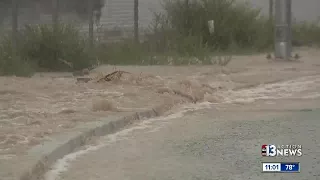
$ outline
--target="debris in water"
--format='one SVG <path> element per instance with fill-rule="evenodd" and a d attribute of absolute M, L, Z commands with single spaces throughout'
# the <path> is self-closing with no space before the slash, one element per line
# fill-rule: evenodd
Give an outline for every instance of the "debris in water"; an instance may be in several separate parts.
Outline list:
<path fill-rule="evenodd" d="M 80 77 L 82 78 L 77 78 L 77 82 L 85 82 L 86 83 L 92 80 L 92 78 L 84 77 Z"/>
<path fill-rule="evenodd" d="M 131 73 L 124 71 L 116 70 L 118 71 L 115 71 L 106 75 L 99 79 L 98 80 L 97 82 L 108 81 L 112 81 L 118 79 L 122 78 L 121 77 L 124 73 L 131 74 Z"/>
<path fill-rule="evenodd" d="M 268 60 L 271 59 L 272 59 L 272 57 L 270 53 L 268 53 L 266 57 Z"/>

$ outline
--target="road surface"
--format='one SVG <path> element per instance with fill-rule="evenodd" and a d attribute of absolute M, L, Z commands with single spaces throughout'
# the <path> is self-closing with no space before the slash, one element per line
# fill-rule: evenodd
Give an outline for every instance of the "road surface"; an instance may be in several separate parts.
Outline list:
<path fill-rule="evenodd" d="M 246 90 L 241 90 L 233 95 L 239 99 L 242 94 L 243 101 L 214 104 L 205 103 L 187 106 L 166 117 L 146 121 L 113 135 L 103 137 L 94 144 L 75 153 L 69 155 L 58 161 L 51 171 L 46 174 L 46 180 L 171 180 L 263 180 L 267 179 L 280 180 L 298 179 L 303 180 L 320 180 L 320 174 L 320 100 L 319 95 L 320 89 L 318 83 L 315 83 L 307 89 L 298 88 L 299 84 L 305 83 L 306 79 L 300 81 L 274 84 L 272 94 L 267 87 L 251 88 L 251 94 Z M 302 145 L 303 155 L 299 157 L 261 157 L 261 144 L 281 144 Z M 301 162 L 301 172 L 289 174 L 261 173 L 262 167 L 261 162 L 273 162 Z M 319 82 L 318 75 L 314 81 Z M 246 98 L 252 100 L 245 103 Z"/>

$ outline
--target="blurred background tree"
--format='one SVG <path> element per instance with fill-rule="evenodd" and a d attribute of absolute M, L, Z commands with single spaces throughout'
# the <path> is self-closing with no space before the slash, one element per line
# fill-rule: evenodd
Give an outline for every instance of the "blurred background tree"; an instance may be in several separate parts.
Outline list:
<path fill-rule="evenodd" d="M 73 13 L 77 15 L 81 20 L 87 20 L 88 16 L 89 8 L 88 7 L 89 0 L 59 0 L 59 11 L 61 16 L 64 14 L 69 13 Z M 33 13 L 44 14 L 51 14 L 52 12 L 52 0 L 23 0 L 19 1 L 19 9 L 25 9 L 29 10 Z M 11 16 L 11 0 L 0 0 L 0 24 L 2 24 L 5 19 Z M 98 22 L 99 21 L 101 16 L 101 11 L 105 4 L 105 0 L 90 0 L 94 3 L 93 4 L 95 18 Z"/>

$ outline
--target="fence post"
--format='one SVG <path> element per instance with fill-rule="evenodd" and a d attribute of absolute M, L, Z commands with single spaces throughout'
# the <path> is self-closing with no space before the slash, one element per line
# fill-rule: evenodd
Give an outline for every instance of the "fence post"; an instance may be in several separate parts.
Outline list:
<path fill-rule="evenodd" d="M 269 0 L 269 19 L 268 28 L 270 28 L 270 30 L 273 34 L 274 32 L 274 0 Z M 275 41 L 274 36 L 273 38 L 271 35 L 270 40 L 274 45 Z"/>
<path fill-rule="evenodd" d="M 18 0 L 12 0 L 12 45 L 13 55 L 16 56 L 17 55 L 18 37 L 17 39 L 18 33 Z M 15 58 L 17 57 L 13 57 Z"/>
<path fill-rule="evenodd" d="M 273 0 L 269 0 L 269 21 L 272 22 L 273 22 L 273 13 L 274 5 Z"/>
<path fill-rule="evenodd" d="M 89 28 L 89 44 L 90 48 L 93 48 L 94 33 L 93 30 L 94 26 L 93 13 L 93 2 L 92 0 L 88 0 L 88 12 Z"/>
<path fill-rule="evenodd" d="M 59 19 L 59 0 L 52 0 L 52 13 L 53 33 L 54 38 L 56 38 L 57 34 Z M 54 56 L 53 54 L 55 60 L 58 60 L 58 55 L 56 50 L 54 54 Z M 58 48 L 57 46 L 56 48 Z"/>
<path fill-rule="evenodd" d="M 134 36 L 136 43 L 139 43 L 139 0 L 134 0 Z"/>
<path fill-rule="evenodd" d="M 55 29 L 59 22 L 59 0 L 52 0 L 53 2 L 52 1 L 53 5 L 52 18 L 52 22 L 54 26 Z"/>
<path fill-rule="evenodd" d="M 292 49 L 292 0 L 287 0 L 287 4 L 286 2 L 287 7 L 287 11 L 286 11 L 288 19 L 287 22 L 288 20 L 288 26 L 287 30 L 288 38 L 288 49 L 289 57 L 291 57 Z"/>

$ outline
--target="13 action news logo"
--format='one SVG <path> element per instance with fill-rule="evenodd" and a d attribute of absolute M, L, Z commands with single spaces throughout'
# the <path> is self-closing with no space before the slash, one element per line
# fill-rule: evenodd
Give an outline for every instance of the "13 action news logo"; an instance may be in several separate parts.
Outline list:
<path fill-rule="evenodd" d="M 279 156 L 302 156 L 302 146 L 300 145 L 277 145 L 279 146 L 273 145 L 268 145 L 264 144 L 263 146 L 262 144 L 262 148 L 261 150 L 262 156 L 268 156 L 272 157 Z"/>

